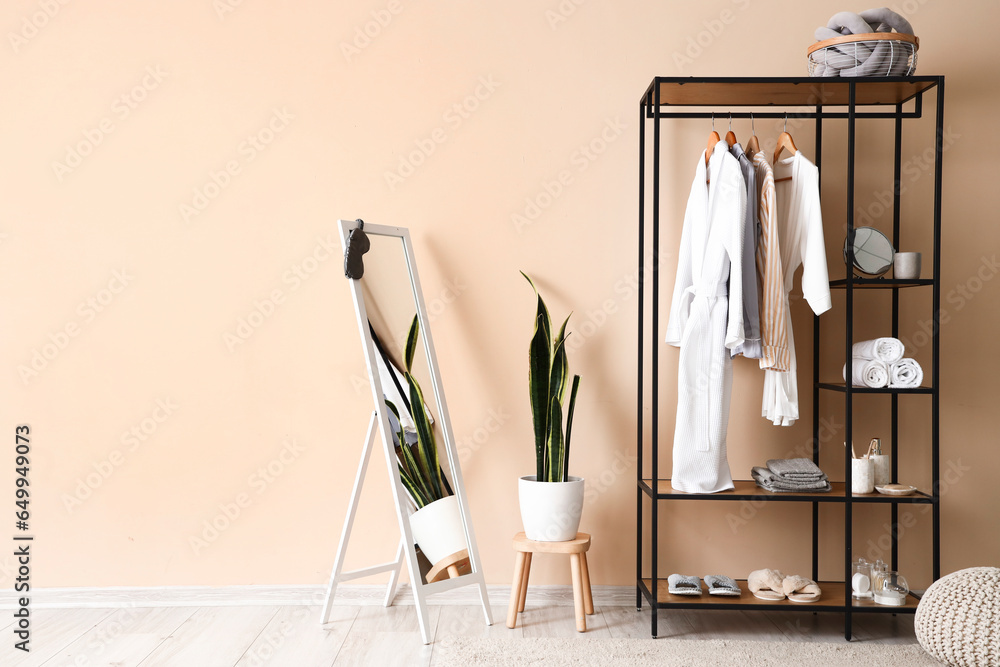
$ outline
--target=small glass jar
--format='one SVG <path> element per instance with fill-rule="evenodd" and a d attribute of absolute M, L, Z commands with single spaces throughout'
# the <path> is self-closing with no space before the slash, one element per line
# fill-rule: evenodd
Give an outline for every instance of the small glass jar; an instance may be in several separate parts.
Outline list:
<path fill-rule="evenodd" d="M 864 558 L 860 558 L 852 565 L 852 582 L 853 598 L 861 600 L 868 600 L 872 598 L 872 564 L 868 563 Z"/>
<path fill-rule="evenodd" d="M 875 575 L 874 586 L 874 601 L 878 604 L 892 606 L 903 606 L 909 593 L 909 588 L 906 579 L 896 571 L 886 570 Z"/>

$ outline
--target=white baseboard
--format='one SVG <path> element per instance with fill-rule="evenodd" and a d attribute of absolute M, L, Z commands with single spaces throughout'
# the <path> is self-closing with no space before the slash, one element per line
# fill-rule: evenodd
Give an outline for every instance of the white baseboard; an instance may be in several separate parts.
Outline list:
<path fill-rule="evenodd" d="M 276 606 L 321 605 L 325 602 L 326 585 L 279 586 L 275 585 L 250 585 L 218 587 L 117 587 L 95 588 L 43 588 L 33 590 L 30 596 L 32 610 L 45 609 L 210 606 Z M 335 604 L 340 605 L 382 605 L 386 585 L 342 585 L 338 586 Z M 529 586 L 526 603 L 531 606 L 573 605 L 572 586 Z M 635 604 L 635 588 L 630 586 L 593 586 L 592 593 L 595 606 L 626 606 Z M 433 605 L 478 605 L 480 600 L 476 586 L 465 586 L 430 596 L 427 601 Z M 487 585 L 491 605 L 507 606 L 510 594 L 510 585 Z M 0 610 L 14 610 L 19 594 L 10 589 L 0 590 Z M 401 584 L 393 605 L 413 605 L 415 600 L 409 584 Z"/>

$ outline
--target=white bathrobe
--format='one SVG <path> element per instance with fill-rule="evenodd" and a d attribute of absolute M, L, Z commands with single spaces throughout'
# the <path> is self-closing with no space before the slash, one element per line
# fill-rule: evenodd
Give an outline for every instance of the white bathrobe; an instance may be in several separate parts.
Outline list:
<path fill-rule="evenodd" d="M 787 372 L 765 371 L 762 414 L 776 425 L 790 426 L 799 418 L 795 353 L 791 319 L 787 306 L 788 294 L 792 288 L 794 275 L 799 266 L 803 265 L 802 282 L 803 295 L 815 314 L 819 315 L 831 308 L 831 301 L 819 193 L 819 175 L 817 167 L 797 151 L 793 157 L 780 160 L 774 165 L 776 208 L 782 267 L 784 271 L 783 297 L 786 303 L 784 318 L 788 335 L 789 365 Z M 790 181 L 778 180 L 791 177 Z"/>
<path fill-rule="evenodd" d="M 666 343 L 680 347 L 678 367 L 678 400 L 673 447 L 672 487 L 678 491 L 693 493 L 711 493 L 734 488 L 726 454 L 726 442 L 732 383 L 731 350 L 745 342 L 742 287 L 742 263 L 746 200 L 746 189 L 739 163 L 729 152 L 725 141 L 720 141 L 714 148 L 707 171 L 704 153 L 699 159 L 684 218 L 677 270 L 666 337 Z M 706 173 L 711 174 L 710 185 L 706 185 Z"/>

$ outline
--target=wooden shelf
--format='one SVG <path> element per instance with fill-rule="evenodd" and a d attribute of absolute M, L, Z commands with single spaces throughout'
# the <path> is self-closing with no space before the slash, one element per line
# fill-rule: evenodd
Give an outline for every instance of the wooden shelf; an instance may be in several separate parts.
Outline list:
<path fill-rule="evenodd" d="M 678 492 L 670 487 L 670 479 L 660 479 L 656 487 L 656 499 L 684 499 L 734 501 L 754 501 L 758 500 L 778 502 L 822 502 L 845 503 L 847 498 L 845 482 L 831 482 L 831 492 L 808 492 L 774 493 L 761 488 L 753 480 L 734 480 L 734 489 L 708 494 Z M 928 494 L 919 490 L 908 496 L 893 496 L 876 493 L 868 494 L 853 494 L 851 498 L 853 503 L 933 503 L 933 498 Z M 649 497 L 654 495 L 652 479 L 643 479 L 640 485 Z"/>
<path fill-rule="evenodd" d="M 923 386 L 912 388 L 896 388 L 888 387 L 876 388 L 853 386 L 851 388 L 853 394 L 863 393 L 872 394 L 933 394 L 933 388 L 928 386 Z M 845 382 L 835 382 L 831 383 L 821 382 L 816 385 L 820 389 L 845 393 L 847 388 Z"/>
<path fill-rule="evenodd" d="M 721 108 L 747 106 L 767 107 L 824 106 L 846 106 L 849 102 L 849 83 L 856 83 L 856 104 L 860 106 L 877 105 L 897 105 L 908 101 L 937 84 L 940 77 L 925 77 L 863 78 L 769 77 L 746 79 L 726 77 L 699 78 L 696 82 L 684 77 L 657 77 L 652 85 L 659 85 L 660 104 L 676 106 L 712 106 Z"/>
<path fill-rule="evenodd" d="M 742 592 L 740 597 L 713 596 L 708 594 L 706 587 L 702 584 L 703 592 L 701 596 L 686 596 L 670 594 L 667 578 L 658 579 L 656 600 L 657 606 L 663 608 L 678 607 L 692 609 L 766 609 L 786 611 L 846 611 L 844 582 L 821 581 L 817 582 L 822 591 L 822 596 L 818 601 L 810 603 L 798 603 L 787 600 L 774 601 L 758 599 L 749 591 L 746 580 L 736 580 Z M 905 605 L 899 606 L 879 605 L 870 600 L 862 601 L 851 599 L 852 612 L 915 613 L 919 600 L 910 594 Z M 652 579 L 643 579 L 642 584 L 647 592 L 651 589 Z"/>
<path fill-rule="evenodd" d="M 852 280 L 854 289 L 897 289 L 933 285 L 933 279 L 914 279 L 908 280 L 904 279 L 862 278 L 855 278 Z M 847 279 L 830 280 L 830 289 L 846 289 L 847 285 Z"/>

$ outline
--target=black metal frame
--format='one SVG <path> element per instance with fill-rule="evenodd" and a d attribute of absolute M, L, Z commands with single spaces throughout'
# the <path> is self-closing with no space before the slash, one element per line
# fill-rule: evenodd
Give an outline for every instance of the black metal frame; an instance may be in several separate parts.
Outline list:
<path fill-rule="evenodd" d="M 639 277 L 637 400 L 637 500 L 636 607 L 641 610 L 643 597 L 651 606 L 651 635 L 657 637 L 657 609 L 775 609 L 774 604 L 734 604 L 730 602 L 692 602 L 658 600 L 658 505 L 661 500 L 687 499 L 724 501 L 762 500 L 782 502 L 807 502 L 812 504 L 812 578 L 818 579 L 819 503 L 841 503 L 845 506 L 844 604 L 786 605 L 779 609 L 793 611 L 837 611 L 845 614 L 845 640 L 852 638 L 852 614 L 858 612 L 914 613 L 914 608 L 863 606 L 851 603 L 853 504 L 890 504 L 892 527 L 897 525 L 899 503 L 931 504 L 932 510 L 932 580 L 940 578 L 939 356 L 941 202 L 944 95 L 944 76 L 874 79 L 815 79 L 806 77 L 696 78 L 654 77 L 639 103 L 639 228 L 638 241 Z M 910 280 L 858 278 L 849 270 L 845 279 L 831 281 L 830 288 L 845 290 L 846 359 L 850 359 L 853 340 L 853 306 L 855 289 L 887 289 L 892 291 L 892 337 L 899 337 L 899 289 L 915 287 L 932 287 L 932 364 L 929 386 L 913 389 L 872 389 L 819 381 L 820 318 L 814 317 L 813 342 L 813 460 L 819 462 L 819 419 L 821 391 L 839 392 L 845 395 L 845 441 L 852 442 L 852 409 L 855 394 L 891 394 L 891 477 L 897 479 L 898 398 L 901 394 L 931 395 L 931 462 L 932 490 L 905 497 L 877 496 L 854 497 L 851 493 L 827 494 L 764 495 L 755 493 L 691 494 L 660 492 L 659 477 L 659 277 L 660 127 L 662 119 L 726 117 L 749 118 L 751 112 L 731 112 L 731 106 L 702 111 L 676 111 L 696 103 L 677 105 L 661 99 L 661 83 L 695 86 L 702 84 L 800 86 L 810 84 L 847 86 L 846 111 L 829 111 L 832 105 L 803 97 L 803 104 L 789 104 L 786 111 L 752 111 L 753 118 L 795 117 L 816 120 L 816 166 L 821 169 L 823 120 L 846 119 L 848 130 L 847 181 L 847 236 L 854 238 L 855 131 L 858 118 L 894 118 L 893 246 L 900 248 L 900 193 L 902 119 L 923 117 L 922 95 L 933 88 L 936 94 L 933 226 L 933 279 Z M 644 371 L 646 367 L 644 314 L 646 310 L 646 120 L 653 120 L 652 173 L 652 280 L 649 367 L 651 371 L 650 405 L 645 406 Z M 884 109 L 886 105 L 869 106 L 857 103 L 857 86 L 915 84 L 918 92 L 894 102 L 892 111 L 857 111 L 870 108 Z M 643 496 L 650 499 L 649 577 L 643 577 Z M 644 475 L 644 407 L 650 407 L 651 475 Z M 891 569 L 897 569 L 898 534 L 894 527 L 891 533 Z M 845 448 L 845 489 L 851 489 L 851 451 Z M 853 262 L 853 247 L 848 243 L 848 266 Z M 710 100 L 697 106 L 714 106 Z"/>

